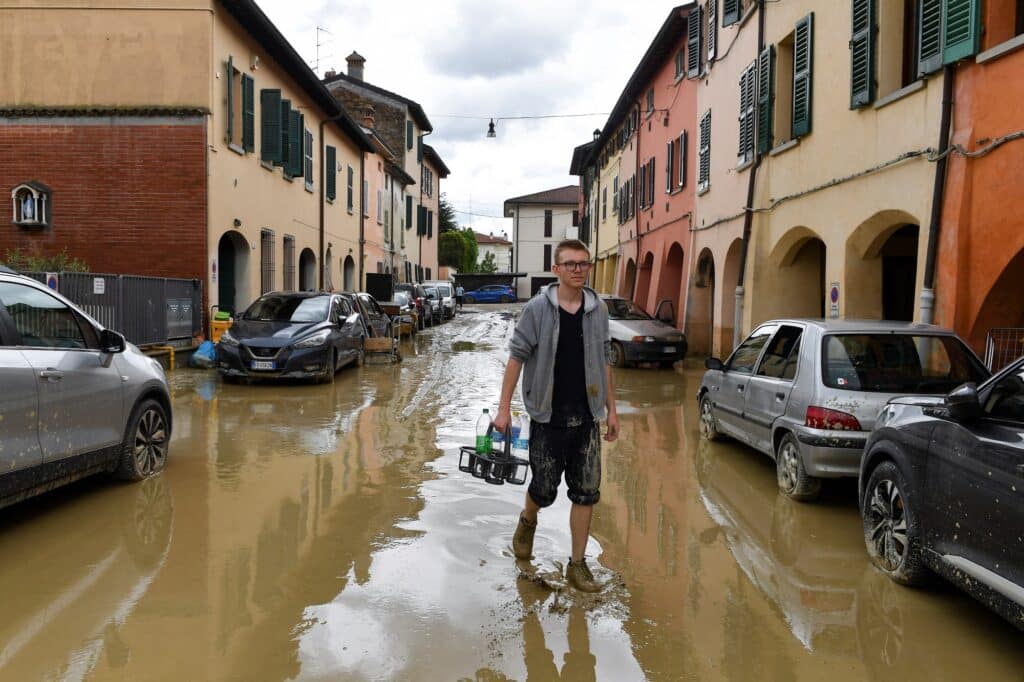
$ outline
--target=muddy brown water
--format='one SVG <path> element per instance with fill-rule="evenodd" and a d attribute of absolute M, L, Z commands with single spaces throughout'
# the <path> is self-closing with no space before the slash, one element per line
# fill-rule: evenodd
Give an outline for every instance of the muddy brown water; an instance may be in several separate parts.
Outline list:
<path fill-rule="evenodd" d="M 0 679 L 310 680 L 851 680 L 1022 679 L 1024 653 L 1017 631 L 956 590 L 944 587 L 923 591 L 901 589 L 868 567 L 852 485 L 831 485 L 820 505 L 797 505 L 777 496 L 771 461 L 737 444 L 700 441 L 694 395 L 701 374 L 695 361 L 673 370 L 616 370 L 622 439 L 604 451 L 604 484 L 588 550 L 596 576 L 608 582 L 603 594 L 585 597 L 564 588 L 558 570 L 568 557 L 568 504 L 564 496 L 540 517 L 535 562 L 515 562 L 509 544 L 524 490 L 517 486 L 492 487 L 457 471 L 457 446 L 470 443 L 478 411 L 495 405 L 512 317 L 496 307 L 480 306 L 404 345 L 405 362 L 343 370 L 331 386 L 223 386 L 212 374 L 185 370 L 172 374 L 175 426 L 169 466 L 161 476 L 133 486 L 93 479 L 0 512 L 0 580 L 4 594 L 0 638 Z"/>

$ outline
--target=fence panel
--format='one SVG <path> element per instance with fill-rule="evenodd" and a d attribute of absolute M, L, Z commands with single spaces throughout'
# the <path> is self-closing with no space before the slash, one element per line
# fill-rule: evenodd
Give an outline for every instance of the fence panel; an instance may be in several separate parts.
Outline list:
<path fill-rule="evenodd" d="M 1024 328 L 998 328 L 990 330 L 986 342 L 985 363 L 992 372 L 998 371 L 1024 354 Z"/>

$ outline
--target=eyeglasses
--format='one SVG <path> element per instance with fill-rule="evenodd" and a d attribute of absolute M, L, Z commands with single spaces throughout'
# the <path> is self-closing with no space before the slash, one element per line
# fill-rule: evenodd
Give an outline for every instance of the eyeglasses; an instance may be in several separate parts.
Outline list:
<path fill-rule="evenodd" d="M 557 264 L 560 268 L 563 268 L 569 271 L 587 271 L 592 267 L 592 263 L 588 261 L 568 261 Z"/>

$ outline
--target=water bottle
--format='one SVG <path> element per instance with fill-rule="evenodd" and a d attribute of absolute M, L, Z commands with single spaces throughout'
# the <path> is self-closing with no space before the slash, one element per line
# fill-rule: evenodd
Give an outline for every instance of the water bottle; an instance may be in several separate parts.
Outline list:
<path fill-rule="evenodd" d="M 521 426 L 520 413 L 517 411 L 513 411 L 510 423 L 510 449 L 514 451 L 520 438 Z"/>
<path fill-rule="evenodd" d="M 513 441 L 513 454 L 517 457 L 527 460 L 529 459 L 529 441 L 530 419 L 528 414 L 523 414 L 521 418 L 517 436 Z"/>
<path fill-rule="evenodd" d="M 478 419 L 476 425 L 476 445 L 475 449 L 477 454 L 485 455 L 491 453 L 491 437 L 488 433 L 491 423 L 491 419 L 488 408 L 484 408 L 482 413 Z"/>

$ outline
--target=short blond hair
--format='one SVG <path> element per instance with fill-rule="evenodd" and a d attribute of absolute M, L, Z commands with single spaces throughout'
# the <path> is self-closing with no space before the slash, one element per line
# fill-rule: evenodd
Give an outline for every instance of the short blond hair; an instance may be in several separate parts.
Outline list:
<path fill-rule="evenodd" d="M 555 264 L 560 264 L 560 253 L 565 250 L 574 250 L 587 252 L 589 261 L 590 253 L 589 249 L 585 243 L 578 239 L 567 239 L 560 242 L 555 248 L 554 259 Z"/>

